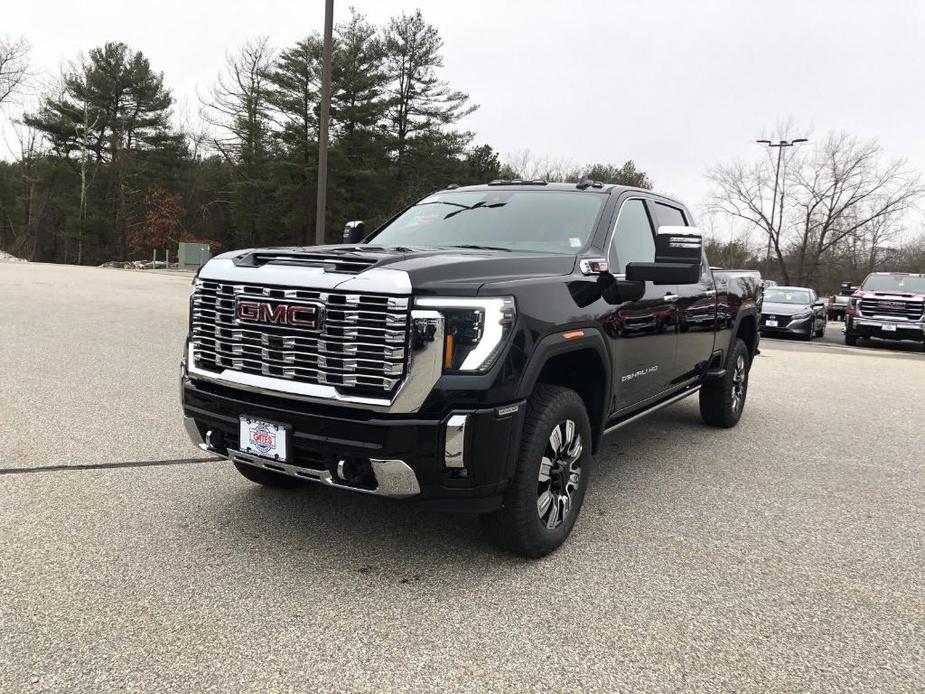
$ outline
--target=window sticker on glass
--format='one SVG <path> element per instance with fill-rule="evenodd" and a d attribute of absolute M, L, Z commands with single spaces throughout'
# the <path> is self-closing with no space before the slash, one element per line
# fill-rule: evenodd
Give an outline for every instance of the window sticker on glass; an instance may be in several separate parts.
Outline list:
<path fill-rule="evenodd" d="M 578 248 L 582 246 L 582 241 L 580 238 L 576 237 L 570 237 L 569 240 L 570 246 L 574 248 Z"/>

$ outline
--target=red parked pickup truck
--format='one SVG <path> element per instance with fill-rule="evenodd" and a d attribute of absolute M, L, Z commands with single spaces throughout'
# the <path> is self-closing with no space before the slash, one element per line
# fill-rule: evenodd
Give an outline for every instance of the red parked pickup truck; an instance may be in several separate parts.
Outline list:
<path fill-rule="evenodd" d="M 846 310 L 845 333 L 845 345 L 856 345 L 858 339 L 874 337 L 887 340 L 910 340 L 918 342 L 921 349 L 925 352 L 925 273 L 912 273 L 879 272 L 869 274 L 860 287 L 850 298 Z"/>

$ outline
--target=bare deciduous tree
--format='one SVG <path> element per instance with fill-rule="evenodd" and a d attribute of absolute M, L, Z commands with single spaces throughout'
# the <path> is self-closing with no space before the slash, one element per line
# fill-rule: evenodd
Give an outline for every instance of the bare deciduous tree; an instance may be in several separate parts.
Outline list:
<path fill-rule="evenodd" d="M 14 97 L 24 84 L 28 76 L 28 59 L 30 47 L 28 43 L 23 37 L 15 39 L 0 38 L 0 104 Z"/>
<path fill-rule="evenodd" d="M 710 205 L 712 211 L 744 222 L 770 242 L 782 281 L 812 286 L 817 282 L 822 264 L 856 244 L 867 247 L 868 261 L 876 262 L 878 250 L 903 222 L 907 213 L 924 192 L 919 176 L 901 160 L 882 164 L 883 152 L 877 141 L 863 141 L 844 133 L 832 133 L 813 149 L 793 154 L 781 183 L 783 190 L 775 206 L 772 199 L 774 172 L 769 162 L 749 165 L 740 162 L 714 167 L 708 175 L 716 187 Z M 770 218 L 773 206 L 779 211 L 779 217 Z"/>

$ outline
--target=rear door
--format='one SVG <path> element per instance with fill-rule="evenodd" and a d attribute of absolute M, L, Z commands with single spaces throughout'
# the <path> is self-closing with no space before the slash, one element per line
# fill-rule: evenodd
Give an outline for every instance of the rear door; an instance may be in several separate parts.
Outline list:
<path fill-rule="evenodd" d="M 619 410 L 640 402 L 665 390 L 675 367 L 676 333 L 677 318 L 674 301 L 675 285 L 656 285 L 646 281 L 645 294 L 641 299 L 613 306 L 605 322 L 608 336 L 612 343 L 615 409 Z M 642 197 L 632 197 L 622 201 L 609 239 L 608 256 L 611 272 L 620 279 L 624 279 L 626 264 L 630 262 L 652 262 L 655 254 L 654 227 L 649 201 Z"/>
<path fill-rule="evenodd" d="M 669 380 L 670 385 L 688 380 L 696 375 L 703 362 L 709 360 L 714 348 L 714 340 L 717 327 L 717 309 L 716 290 L 712 273 L 702 257 L 700 278 L 697 283 L 677 285 L 678 298 L 676 302 L 679 333 L 677 347 L 677 358 L 675 368 Z M 661 201 L 652 204 L 658 226 L 690 226 L 690 220 L 684 210 Z"/>

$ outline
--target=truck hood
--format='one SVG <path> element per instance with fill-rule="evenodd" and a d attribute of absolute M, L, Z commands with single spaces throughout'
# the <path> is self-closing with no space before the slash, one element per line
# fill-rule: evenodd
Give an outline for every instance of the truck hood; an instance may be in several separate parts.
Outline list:
<path fill-rule="evenodd" d="M 913 292 L 899 292 L 877 291 L 868 291 L 858 290 L 852 296 L 855 298 L 874 298 L 886 300 L 896 299 L 897 300 L 925 300 L 925 294 Z"/>
<path fill-rule="evenodd" d="M 777 303 L 773 302 L 764 302 L 762 306 L 762 313 L 769 314 L 773 314 L 790 316 L 800 313 L 804 313 L 811 310 L 811 306 L 807 304 Z"/>
<path fill-rule="evenodd" d="M 474 295 L 483 285 L 498 282 L 570 274 L 575 267 L 576 256 L 514 251 L 471 249 L 442 249 L 415 247 L 388 247 L 360 244 L 306 247 L 260 248 L 221 254 L 205 265 L 200 274 L 203 279 L 211 279 L 350 290 L 389 291 L 388 282 L 381 286 L 380 281 L 390 277 L 395 281 L 397 294 L 412 291 L 424 293 L 451 291 Z"/>

